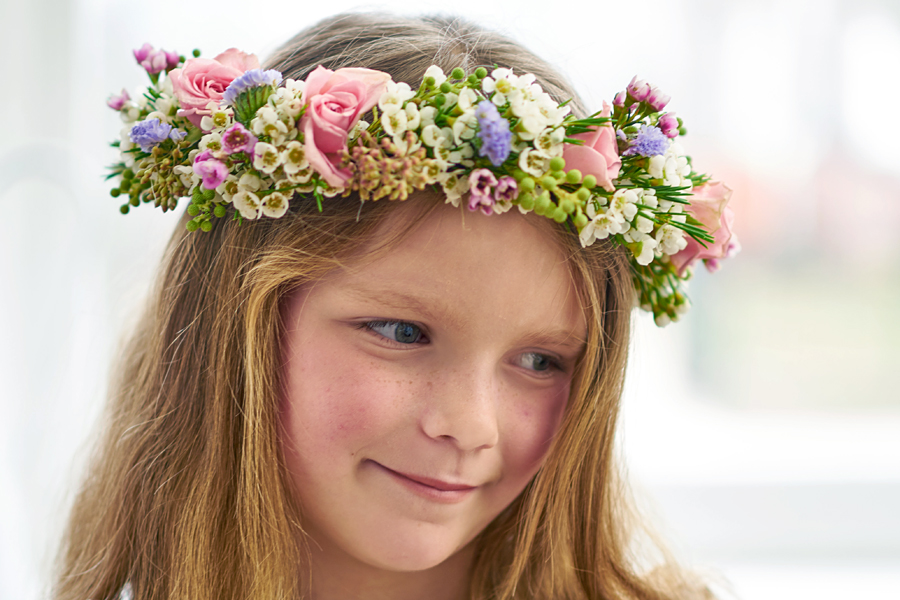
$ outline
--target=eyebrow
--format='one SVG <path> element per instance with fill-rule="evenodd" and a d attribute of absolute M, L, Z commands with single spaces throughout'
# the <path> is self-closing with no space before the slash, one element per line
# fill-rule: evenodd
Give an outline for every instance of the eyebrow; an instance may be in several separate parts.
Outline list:
<path fill-rule="evenodd" d="M 400 291 L 361 287 L 348 287 L 348 292 L 357 299 L 365 301 L 373 301 L 379 304 L 392 308 L 403 310 L 409 309 L 422 314 L 427 318 L 445 321 L 452 327 L 462 326 L 460 320 L 452 314 L 449 306 L 438 297 L 431 297 L 423 298 L 419 296 L 408 294 Z"/>

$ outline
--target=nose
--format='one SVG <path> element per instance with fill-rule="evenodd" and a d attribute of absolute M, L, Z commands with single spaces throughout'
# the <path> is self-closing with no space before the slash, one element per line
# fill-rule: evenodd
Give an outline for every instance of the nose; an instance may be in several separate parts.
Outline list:
<path fill-rule="evenodd" d="M 449 374 L 434 381 L 429 398 L 426 399 L 420 419 L 422 431 L 432 439 L 448 441 L 465 452 L 494 447 L 498 442 L 499 435 L 497 407 L 500 395 L 499 383 L 493 373 L 488 370 L 476 372 L 466 368 L 458 372 Z"/>

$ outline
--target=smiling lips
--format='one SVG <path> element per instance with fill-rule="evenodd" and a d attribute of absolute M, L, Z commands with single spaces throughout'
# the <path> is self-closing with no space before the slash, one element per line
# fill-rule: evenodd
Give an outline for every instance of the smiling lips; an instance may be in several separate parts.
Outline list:
<path fill-rule="evenodd" d="M 410 490 L 417 494 L 430 500 L 445 503 L 455 503 L 463 500 L 479 487 L 460 483 L 456 483 L 410 474 L 395 471 L 372 460 L 372 463 Z"/>

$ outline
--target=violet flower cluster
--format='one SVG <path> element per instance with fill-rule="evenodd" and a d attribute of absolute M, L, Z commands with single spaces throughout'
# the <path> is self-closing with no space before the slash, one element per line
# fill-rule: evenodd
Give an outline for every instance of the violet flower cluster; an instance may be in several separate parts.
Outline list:
<path fill-rule="evenodd" d="M 257 69 L 252 69 L 247 71 L 235 79 L 229 84 L 224 93 L 222 99 L 222 104 L 227 105 L 233 105 L 238 96 L 242 93 L 255 87 L 260 87 L 269 86 L 276 87 L 280 85 L 283 79 L 282 75 L 279 71 L 272 69 L 267 70 Z"/>
<path fill-rule="evenodd" d="M 179 129 L 174 129 L 171 125 L 162 122 L 157 118 L 149 118 L 134 125 L 130 133 L 130 138 L 132 142 L 140 147 L 143 152 L 150 153 L 153 147 L 167 139 L 175 141 L 179 141 L 185 137 L 186 132 Z"/>
<path fill-rule="evenodd" d="M 494 166 L 500 166 L 505 162 L 511 152 L 512 134 L 509 128 L 509 123 L 506 119 L 501 117 L 496 107 L 492 102 L 485 100 L 479 103 L 474 111 L 479 126 L 478 136 L 482 143 L 479 152 L 479 156 L 487 156 Z"/>

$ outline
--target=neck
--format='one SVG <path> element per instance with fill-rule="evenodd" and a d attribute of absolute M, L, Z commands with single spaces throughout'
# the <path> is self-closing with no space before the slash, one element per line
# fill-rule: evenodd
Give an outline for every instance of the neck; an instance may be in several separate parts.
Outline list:
<path fill-rule="evenodd" d="M 313 542 L 310 546 L 311 572 L 311 600 L 421 600 L 425 598 L 432 600 L 466 600 L 468 596 L 474 547 L 471 543 L 443 562 L 426 570 L 407 572 L 385 570 L 361 562 L 345 554 L 317 547 Z"/>

